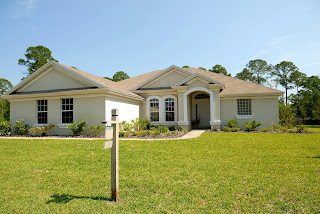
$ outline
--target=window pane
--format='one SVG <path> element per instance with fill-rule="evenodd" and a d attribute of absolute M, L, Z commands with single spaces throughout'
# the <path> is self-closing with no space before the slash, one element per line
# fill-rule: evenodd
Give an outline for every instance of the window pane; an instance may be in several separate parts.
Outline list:
<path fill-rule="evenodd" d="M 166 121 L 174 121 L 174 112 L 166 112 Z"/>
<path fill-rule="evenodd" d="M 151 121 L 159 121 L 159 112 L 151 112 L 151 113 L 150 117 Z"/>
<path fill-rule="evenodd" d="M 252 113 L 251 99 L 238 99 L 237 101 L 238 115 L 251 115 Z"/>

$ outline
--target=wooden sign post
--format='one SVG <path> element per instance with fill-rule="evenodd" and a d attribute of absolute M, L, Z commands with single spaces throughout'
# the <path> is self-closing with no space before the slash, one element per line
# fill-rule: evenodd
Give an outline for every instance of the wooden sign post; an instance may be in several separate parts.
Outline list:
<path fill-rule="evenodd" d="M 112 109 L 111 113 L 112 117 L 111 116 L 111 121 L 103 122 L 108 125 L 110 124 L 113 128 L 113 139 L 110 141 L 106 140 L 104 147 L 105 149 L 110 148 L 111 148 L 111 200 L 116 202 L 118 201 L 119 181 L 119 115 L 119 110 L 117 109 Z"/>

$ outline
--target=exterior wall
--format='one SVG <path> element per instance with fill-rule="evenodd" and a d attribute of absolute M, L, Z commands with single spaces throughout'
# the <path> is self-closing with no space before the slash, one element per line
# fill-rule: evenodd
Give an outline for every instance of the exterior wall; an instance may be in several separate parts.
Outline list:
<path fill-rule="evenodd" d="M 129 122 L 132 120 L 137 118 L 141 116 L 140 112 L 141 106 L 142 104 L 138 102 L 133 102 L 129 100 L 125 99 L 121 99 L 109 96 L 107 96 L 105 100 L 105 104 L 106 120 L 109 121 L 111 120 L 111 110 L 115 108 L 117 108 L 119 111 L 119 121 L 125 121 Z"/>
<path fill-rule="evenodd" d="M 52 69 L 46 73 L 36 81 L 23 90 L 21 91 L 32 91 L 45 90 L 58 89 L 73 88 L 77 88 L 88 87 L 88 84 L 86 84 L 75 79 L 65 74 L 64 74 L 56 69 Z"/>
<path fill-rule="evenodd" d="M 142 88 L 146 88 L 163 87 L 170 87 L 183 80 L 189 76 L 178 71 L 173 71 L 164 75 L 158 79 L 154 81 L 153 81 Z"/>
<path fill-rule="evenodd" d="M 187 85 L 188 90 L 192 88 L 199 87 L 208 88 L 208 83 L 198 80 L 196 80 L 192 82 Z"/>
<path fill-rule="evenodd" d="M 25 123 L 31 127 L 37 124 L 37 100 L 47 99 L 48 100 L 48 124 L 52 124 L 56 126 L 56 129 L 51 130 L 46 134 L 51 135 L 72 135 L 71 130 L 61 123 L 61 99 L 59 98 L 48 99 L 46 97 L 36 99 L 24 101 L 10 101 L 11 105 L 11 124 L 14 125 L 16 120 L 24 119 Z M 97 97 L 73 97 L 74 113 L 74 122 L 79 122 L 85 119 L 88 123 L 86 124 L 87 128 L 84 134 L 90 134 L 88 127 L 95 123 L 97 125 L 106 119 L 105 112 L 105 96 L 101 96 Z M 68 97 L 62 97 L 65 98 L 72 98 L 72 96 Z"/>
<path fill-rule="evenodd" d="M 237 119 L 236 115 L 237 115 L 237 98 L 221 98 L 220 102 L 221 104 L 221 109 L 220 107 L 222 125 L 226 125 L 228 123 L 229 119 L 235 119 L 239 120 L 240 126 L 241 124 L 241 129 L 244 129 L 243 123 L 246 121 L 257 120 L 255 121 L 260 122 L 264 125 L 258 128 L 266 128 L 271 126 L 271 121 L 272 121 L 276 124 L 278 124 L 279 120 L 278 99 L 276 98 L 253 98 L 255 97 L 251 98 L 252 106 L 252 113 L 253 117 L 252 119 Z"/>

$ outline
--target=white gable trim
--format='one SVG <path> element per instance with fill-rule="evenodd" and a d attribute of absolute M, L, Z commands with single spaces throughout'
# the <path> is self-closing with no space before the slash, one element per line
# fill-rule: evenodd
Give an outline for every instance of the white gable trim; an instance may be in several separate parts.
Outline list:
<path fill-rule="evenodd" d="M 159 73 L 151 78 L 143 82 L 131 90 L 133 91 L 138 89 L 146 85 L 152 81 L 156 79 L 166 73 L 172 69 L 177 69 L 175 70 L 181 71 L 181 72 L 191 76 L 192 74 L 193 76 L 193 73 L 179 67 L 174 65 L 171 65 L 171 66 L 164 70 Z"/>
<path fill-rule="evenodd" d="M 199 80 L 204 79 L 202 81 L 205 82 L 206 81 L 203 81 L 204 80 L 217 84 L 221 84 L 223 85 L 222 83 L 217 81 L 213 79 L 197 73 L 195 74 L 194 74 L 183 80 L 176 84 L 174 85 L 176 86 L 180 86 L 186 83 L 190 83 L 194 81 L 193 79 L 197 79 Z"/>
<path fill-rule="evenodd" d="M 26 87 L 23 85 L 28 85 L 28 86 L 35 82 L 36 80 L 40 78 L 38 75 L 44 75 L 46 74 L 41 74 L 45 69 L 52 65 L 59 69 L 61 72 L 61 70 L 65 72 L 65 74 L 70 73 L 74 76 L 78 77 L 77 80 L 81 79 L 87 82 L 85 83 L 89 83 L 88 82 L 95 86 L 102 88 L 106 88 L 106 87 L 81 75 L 73 71 L 72 70 L 60 65 L 57 63 L 53 61 L 50 61 L 47 63 L 39 69 L 22 81 L 10 90 L 4 94 L 7 95 L 8 95 L 15 91 L 20 90 L 18 91 L 23 90 L 19 88 Z M 44 72 L 45 73 L 49 71 Z M 70 76 L 72 77 L 73 76 L 69 75 Z M 34 80 L 32 79 L 35 78 Z"/>

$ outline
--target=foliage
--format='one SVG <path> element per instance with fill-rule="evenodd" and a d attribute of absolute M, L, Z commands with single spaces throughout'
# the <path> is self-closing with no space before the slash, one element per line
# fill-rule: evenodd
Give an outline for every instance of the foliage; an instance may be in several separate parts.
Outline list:
<path fill-rule="evenodd" d="M 280 102 L 279 105 L 279 120 L 280 124 L 284 125 L 290 128 L 294 125 L 295 125 L 295 120 L 296 120 L 295 116 L 295 112 L 294 111 L 291 107 L 284 104 L 285 103 Z"/>
<path fill-rule="evenodd" d="M 116 82 L 130 78 L 128 74 L 123 71 L 120 71 L 116 72 L 113 76 L 113 78 L 105 77 L 103 78 Z"/>
<path fill-rule="evenodd" d="M 125 121 L 121 121 L 120 126 L 120 131 L 131 131 L 133 127 L 134 126 L 130 123 Z"/>
<path fill-rule="evenodd" d="M 167 128 L 171 131 L 175 131 L 176 130 L 175 126 L 171 126 Z"/>
<path fill-rule="evenodd" d="M 25 53 L 26 60 L 23 59 L 19 59 L 18 62 L 19 65 L 23 65 L 27 67 L 28 67 L 28 76 L 30 75 L 40 68 L 48 62 L 50 61 L 54 61 L 58 62 L 57 60 L 52 57 L 52 52 L 47 48 L 43 46 L 39 45 L 40 46 L 30 47 L 26 50 L 26 55 Z"/>
<path fill-rule="evenodd" d="M 276 132 L 279 131 L 279 127 L 272 121 L 271 122 L 271 130 L 272 132 Z"/>
<path fill-rule="evenodd" d="M 281 85 L 285 88 L 285 100 L 286 106 L 288 103 L 288 90 L 292 88 L 293 87 L 292 84 L 293 80 L 291 78 L 293 74 L 294 73 L 298 71 L 298 69 L 292 62 L 286 61 L 284 61 L 274 66 L 274 70 L 272 72 L 273 75 L 278 77 Z"/>
<path fill-rule="evenodd" d="M 255 121 L 257 120 L 253 120 L 249 123 L 248 121 L 245 121 L 244 125 L 247 130 L 249 131 L 253 131 L 257 128 L 262 125 L 262 123 Z"/>
<path fill-rule="evenodd" d="M 206 68 L 202 67 L 198 67 L 198 69 L 204 70 L 208 70 Z"/>
<path fill-rule="evenodd" d="M 269 128 L 261 128 L 260 131 L 263 132 L 270 132 L 272 130 Z"/>
<path fill-rule="evenodd" d="M 13 127 L 14 132 L 18 135 L 22 135 L 26 133 L 28 131 L 29 127 L 28 125 L 24 124 L 24 120 L 23 119 L 19 119 L 21 120 L 16 121 L 16 123 Z"/>
<path fill-rule="evenodd" d="M 119 137 L 125 137 L 125 132 L 123 131 L 119 131 Z"/>
<path fill-rule="evenodd" d="M 84 131 L 85 131 L 86 127 L 86 125 L 87 121 L 84 120 L 78 123 L 73 122 L 71 125 L 66 125 L 69 129 L 70 127 L 70 129 L 74 135 L 78 135 Z"/>
<path fill-rule="evenodd" d="M 134 120 L 132 120 L 132 125 L 134 130 L 138 131 L 142 130 L 146 130 L 150 123 L 148 119 L 141 117 L 139 117 Z"/>
<path fill-rule="evenodd" d="M 190 131 L 188 129 L 184 128 L 182 130 L 183 133 L 188 133 Z"/>
<path fill-rule="evenodd" d="M 236 74 L 235 77 L 236 78 L 246 81 L 251 82 L 256 82 L 255 79 L 255 75 L 254 77 L 252 72 L 249 72 L 251 71 L 247 68 L 244 68 L 242 71 L 242 72 Z"/>
<path fill-rule="evenodd" d="M 191 68 L 187 65 L 183 65 L 185 66 L 182 66 L 182 68 Z"/>
<path fill-rule="evenodd" d="M 29 133 L 33 135 L 38 134 L 36 133 L 40 133 L 43 135 L 41 136 L 46 136 L 47 131 L 48 131 L 55 128 L 55 126 L 51 124 L 44 126 L 35 126 L 29 129 Z"/>
<path fill-rule="evenodd" d="M 231 129 L 236 128 L 240 128 L 239 121 L 237 120 L 233 120 L 231 118 L 227 124 L 227 126 L 231 128 Z"/>
<path fill-rule="evenodd" d="M 89 126 L 89 130 L 93 133 L 93 136 L 97 137 L 99 134 L 100 133 L 104 130 L 105 130 L 105 127 L 100 124 L 99 125 L 91 124 L 93 125 Z"/>
<path fill-rule="evenodd" d="M 232 132 L 232 128 L 228 127 L 223 127 L 222 131 L 227 132 Z"/>
<path fill-rule="evenodd" d="M 1 103 L 0 102 L 1 107 L 1 111 L 0 118 L 5 118 L 3 119 L 9 120 L 10 112 L 10 105 L 9 101 L 5 100 L 4 101 L 0 95 Z M 10 90 L 13 86 L 12 86 L 11 82 L 6 79 L 2 78 L 0 78 L 0 92 L 2 96 L 5 92 L 6 92 Z"/>
<path fill-rule="evenodd" d="M 227 72 L 227 71 L 223 66 L 216 64 L 218 65 L 213 66 L 211 70 L 210 68 L 209 71 L 220 74 L 228 76 L 231 76 L 231 74 Z"/>
<path fill-rule="evenodd" d="M 0 133 L 9 134 L 11 130 L 11 126 L 9 121 L 3 121 L 1 122 L 0 123 Z"/>
<path fill-rule="evenodd" d="M 163 126 L 158 126 L 157 129 L 160 133 L 166 133 L 170 130 L 169 129 Z"/>
<path fill-rule="evenodd" d="M 152 134 L 153 139 L 154 138 L 158 137 L 161 133 L 158 131 L 154 131 Z"/>
<path fill-rule="evenodd" d="M 268 79 L 271 74 L 273 66 L 265 61 L 261 59 L 257 59 L 255 60 L 251 60 L 246 66 L 248 70 L 243 71 L 241 72 L 246 72 L 247 75 L 250 75 L 251 73 L 251 77 L 248 79 L 246 80 L 262 85 L 266 83 Z M 240 75 L 241 77 L 240 73 L 238 76 Z"/>

